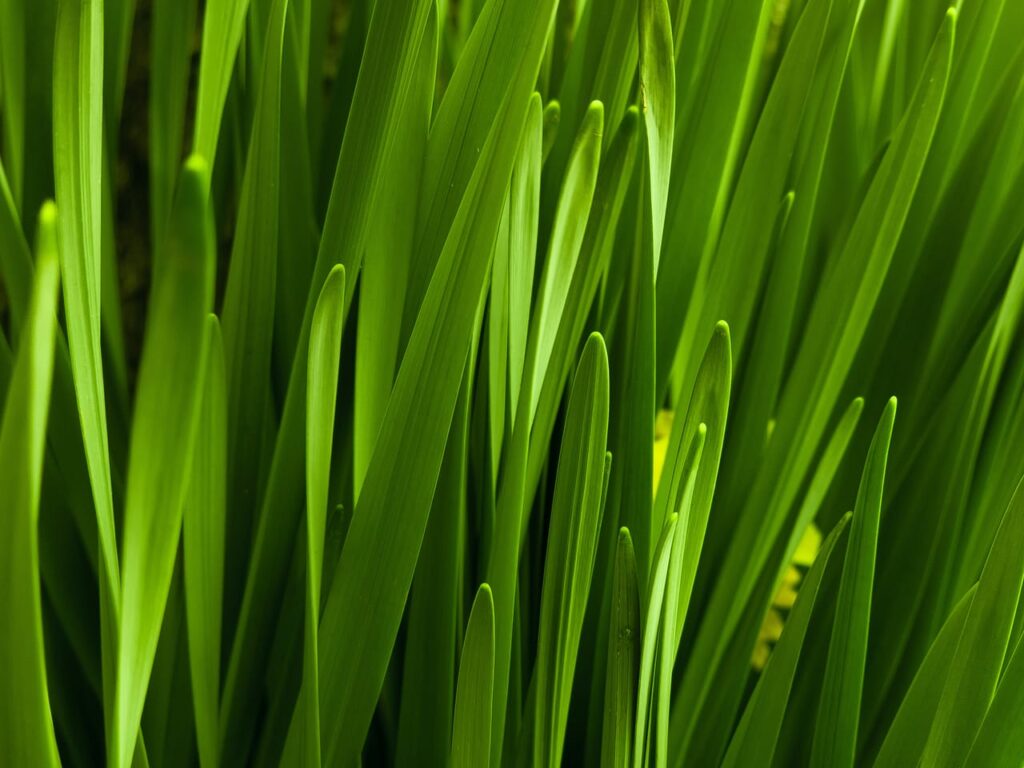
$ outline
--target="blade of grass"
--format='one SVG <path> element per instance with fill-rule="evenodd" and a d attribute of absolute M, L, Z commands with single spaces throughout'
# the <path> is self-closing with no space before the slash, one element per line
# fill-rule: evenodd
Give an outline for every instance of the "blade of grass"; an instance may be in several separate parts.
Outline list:
<path fill-rule="evenodd" d="M 488 763 L 490 753 L 491 707 L 494 666 L 494 609 L 490 587 L 485 583 L 480 586 L 471 611 L 459 666 L 452 743 L 451 765 L 455 768 L 477 768 Z"/>
<path fill-rule="evenodd" d="M 1024 760 L 1024 733 L 1019 725 L 1024 715 L 1024 652 L 1024 646 L 1019 641 L 1002 675 L 998 688 L 965 763 L 969 767 L 1017 764 Z"/>
<path fill-rule="evenodd" d="M 950 665 L 962 635 L 966 619 L 977 589 L 973 586 L 959 602 L 943 626 L 917 670 L 914 679 L 890 725 L 874 764 L 878 768 L 894 768 L 919 762 L 929 734 L 949 671 Z"/>
<path fill-rule="evenodd" d="M 304 711 L 305 765 L 317 766 L 321 763 L 317 633 L 321 595 L 321 580 L 328 500 L 328 488 L 341 347 L 345 277 L 344 267 L 337 265 L 329 274 L 322 289 L 314 314 L 310 334 L 309 372 L 307 377 L 306 462 L 307 486 L 306 522 L 307 540 L 307 591 L 304 664 L 303 671 L 305 701 L 300 705 Z"/>
<path fill-rule="evenodd" d="M 878 532 L 886 468 L 897 404 L 894 397 L 889 402 L 878 425 L 867 457 L 855 508 L 839 592 L 820 704 L 814 732 L 811 760 L 813 766 L 853 766 L 855 762 L 874 577 Z"/>
<path fill-rule="evenodd" d="M 338 158 L 334 185 L 311 285 L 320 286 L 335 263 L 346 265 L 346 308 L 350 306 L 369 232 L 370 215 L 389 167 L 387 161 L 400 127 L 401 105 L 414 76 L 420 35 L 431 4 L 425 0 L 405 0 L 380 4 L 373 17 L 352 102 L 352 109 Z M 226 678 L 221 722 L 223 750 L 243 752 L 260 700 L 254 685 L 266 660 L 301 517 L 306 364 L 309 328 L 317 292 L 311 288 L 291 373 L 249 565 L 244 596 Z"/>
<path fill-rule="evenodd" d="M 628 768 L 633 752 L 637 688 L 640 658 L 640 598 L 635 559 L 629 529 L 621 528 L 618 535 L 612 586 L 611 618 L 609 624 L 607 662 L 604 703 L 601 763 L 602 768 Z"/>
<path fill-rule="evenodd" d="M 0 600 L 8 627 L 0 635 L 0 660 L 7 671 L 0 686 L 0 752 L 16 764 L 36 764 L 53 766 L 60 765 L 47 687 L 39 572 L 38 531 L 39 507 L 57 324 L 56 313 L 59 278 L 56 235 L 56 208 L 48 203 L 40 214 L 36 276 L 27 314 L 26 325 L 6 397 L 0 429 L 0 484 L 4 489 L 6 510 L 0 542 Z"/>
<path fill-rule="evenodd" d="M 824 542 L 801 585 L 794 605 L 786 621 L 785 628 L 771 655 L 767 666 L 758 681 L 735 732 L 723 762 L 723 768 L 760 763 L 771 764 L 800 659 L 802 647 L 822 580 L 837 542 L 850 520 L 848 514 L 843 516 Z"/>
<path fill-rule="evenodd" d="M 662 634 L 660 630 L 670 562 L 670 557 L 677 528 L 678 517 L 673 513 L 666 522 L 652 560 L 642 633 L 637 691 L 635 730 L 633 737 L 633 765 L 641 768 L 650 764 L 651 726 L 649 715 L 653 707 L 653 697 L 656 686 L 654 676 L 659 640 Z"/>
<path fill-rule="evenodd" d="M 658 275 L 668 202 L 676 114 L 675 103 L 676 88 L 672 27 L 667 0 L 642 0 L 639 4 L 639 74 L 640 99 L 645 123 L 650 173 L 650 201 L 652 224 L 652 242 L 654 274 Z"/>
<path fill-rule="evenodd" d="M 540 608 L 538 647 L 534 683 L 536 687 L 534 742 L 534 766 L 559 765 L 561 761 L 576 659 L 589 592 L 602 516 L 609 403 L 608 362 L 603 339 L 595 333 L 587 340 L 574 380 L 566 417 L 552 504 Z"/>
<path fill-rule="evenodd" d="M 684 480 L 677 515 L 679 520 L 670 554 L 663 613 L 659 630 L 658 666 L 655 692 L 654 735 L 654 763 L 661 768 L 667 765 L 670 710 L 672 690 L 672 679 L 679 639 L 682 633 L 688 599 L 683 596 L 685 572 L 689 570 L 687 560 L 691 531 L 687 530 L 694 512 L 696 485 L 707 437 L 707 426 L 701 422 L 693 433 L 682 467 Z"/>
<path fill-rule="evenodd" d="M 1021 483 L 1007 508 L 983 570 L 958 643 L 922 755 L 923 763 L 939 766 L 959 765 L 966 757 L 982 725 L 998 686 L 1005 658 L 1009 651 L 1010 634 L 1024 581 L 1024 563 L 1019 556 L 1024 534 L 1024 483 Z"/>
<path fill-rule="evenodd" d="M 401 312 L 395 308 L 403 306 L 410 262 L 414 257 L 415 217 L 408 213 L 416 209 L 422 175 L 423 157 L 429 132 L 436 66 L 436 36 L 433 32 L 434 19 L 420 41 L 419 61 L 399 125 L 401 133 L 397 139 L 385 185 L 373 213 L 372 233 L 369 237 L 361 276 L 356 345 L 354 423 L 354 498 L 358 498 L 400 362 Z"/>
<path fill-rule="evenodd" d="M 149 129 L 150 229 L 152 243 L 162 243 L 165 237 L 164 230 L 170 215 L 175 184 L 182 159 L 192 46 L 197 10 L 197 0 L 153 0 L 150 50 Z"/>
<path fill-rule="evenodd" d="M 209 170 L 204 160 L 195 156 L 186 163 L 169 229 L 170 237 L 155 280 L 143 350 L 132 430 L 129 471 L 126 487 L 123 586 L 117 685 L 114 766 L 130 764 L 152 667 L 180 537 L 185 494 L 196 429 L 205 321 L 213 299 L 214 252 L 212 218 L 209 209 Z"/>
<path fill-rule="evenodd" d="M 603 105 L 594 102 L 588 110 L 580 127 L 570 162 L 562 188 L 547 257 L 543 268 L 533 321 L 537 335 L 530 410 L 532 419 L 536 411 L 542 383 L 551 359 L 551 354 L 584 238 L 597 182 L 603 127 Z"/>
<path fill-rule="evenodd" d="M 228 390 L 227 568 L 228 628 L 232 626 L 241 576 L 250 549 L 261 484 L 261 452 L 265 428 L 264 418 L 268 404 L 278 259 L 278 218 L 281 174 L 280 151 L 282 55 L 288 0 L 274 0 L 268 20 L 256 108 L 241 186 L 239 208 L 221 314 Z"/>
<path fill-rule="evenodd" d="M 211 0 L 205 5 L 193 143 L 193 152 L 205 158 L 212 168 L 214 164 L 223 114 L 234 67 L 235 59 L 241 40 L 250 0 Z"/>
<path fill-rule="evenodd" d="M 226 370 L 220 325 L 215 316 L 209 315 L 206 322 L 204 346 L 206 354 L 203 366 L 201 399 L 197 431 L 183 519 L 183 552 L 189 659 L 199 757 L 202 768 L 216 768 L 219 751 L 217 724 L 219 701 L 221 654 L 221 630 L 226 512 L 227 429 Z"/>
<path fill-rule="evenodd" d="M 361 747 L 384 676 L 409 589 L 469 349 L 477 311 L 484 293 L 491 259 L 478 257 L 481 252 L 490 255 L 528 106 L 532 64 L 528 57 L 519 92 L 513 91 L 480 154 L 481 158 L 427 293 L 401 367 L 323 615 L 320 633 L 332 639 L 330 656 L 321 657 L 321 706 L 337 714 L 330 733 L 323 733 L 326 761 L 353 759 Z M 358 615 L 364 631 L 356 633 L 342 631 Z M 393 574 L 387 582 L 372 577 L 382 570 Z M 401 527 L 388 520 L 401 510 Z"/>
<path fill-rule="evenodd" d="M 100 578 L 101 642 L 108 752 L 115 752 L 113 700 L 115 684 L 120 583 L 101 350 L 102 179 L 103 175 L 103 0 L 58 0 L 54 49 L 53 86 L 53 149 L 56 198 L 60 211 L 58 237 L 70 358 L 82 437 L 97 524 L 101 567 Z"/>

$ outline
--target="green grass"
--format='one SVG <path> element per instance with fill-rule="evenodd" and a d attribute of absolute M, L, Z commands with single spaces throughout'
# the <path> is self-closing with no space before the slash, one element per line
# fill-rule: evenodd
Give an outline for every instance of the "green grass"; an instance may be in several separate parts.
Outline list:
<path fill-rule="evenodd" d="M 734 0 L 0 0 L 0 762 L 29 766 L 633 766 L 1024 766 L 1024 3 L 1008 0 Z"/>

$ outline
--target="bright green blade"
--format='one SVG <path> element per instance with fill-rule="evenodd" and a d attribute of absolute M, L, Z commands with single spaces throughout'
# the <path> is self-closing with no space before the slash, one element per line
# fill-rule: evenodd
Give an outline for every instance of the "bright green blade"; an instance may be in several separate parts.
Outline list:
<path fill-rule="evenodd" d="M 307 494 L 306 513 L 307 549 L 307 591 L 303 685 L 305 699 L 301 704 L 305 718 L 304 739 L 305 765 L 315 766 L 321 763 L 317 635 L 321 594 L 321 580 L 337 391 L 345 294 L 345 268 L 338 264 L 329 274 L 314 311 L 310 334 L 309 370 L 307 380 L 306 455 Z"/>
<path fill-rule="evenodd" d="M 213 168 L 230 83 L 249 5 L 249 0 L 212 0 L 205 5 L 194 132 L 192 151 L 202 156 Z"/>
<path fill-rule="evenodd" d="M 611 618 L 609 623 L 607 665 L 605 688 L 601 761 L 602 768 L 628 768 L 632 759 L 641 632 L 640 617 L 640 599 L 635 557 L 628 529 L 622 528 L 618 535 L 613 576 Z"/>
<path fill-rule="evenodd" d="M 494 613 L 492 596 L 488 584 L 481 584 L 471 610 L 459 666 L 452 743 L 451 765 L 455 768 L 474 768 L 488 764 L 490 749 L 491 705 L 494 666 Z"/>
<path fill-rule="evenodd" d="M 197 421 L 206 316 L 212 306 L 214 258 L 212 218 L 209 207 L 209 169 L 204 160 L 193 156 L 186 164 L 179 189 L 150 304 L 138 384 L 126 490 L 122 605 L 117 683 L 114 766 L 129 766 L 138 730 L 177 552 Z"/>
<path fill-rule="evenodd" d="M 633 738 L 633 765 L 646 767 L 650 762 L 653 698 L 656 687 L 655 672 L 659 641 L 662 635 L 661 626 L 670 560 L 677 528 L 678 516 L 673 513 L 666 522 L 653 556 L 643 623 L 637 691 L 635 728 Z"/>
<path fill-rule="evenodd" d="M 183 546 L 185 601 L 187 617 L 188 649 L 199 758 L 202 768 L 215 768 L 219 761 L 219 741 L 218 722 L 221 658 L 221 632 L 226 512 L 227 440 L 226 369 L 221 331 L 216 315 L 207 317 L 203 344 L 205 349 L 199 409 L 191 470 L 183 517 Z"/>
<path fill-rule="evenodd" d="M 839 592 L 820 704 L 814 732 L 811 763 L 816 766 L 853 766 L 855 762 L 874 577 L 878 533 L 886 468 L 897 404 L 894 397 L 889 402 L 882 416 L 869 449 L 855 508 Z"/>
<path fill-rule="evenodd" d="M 586 343 L 574 380 L 568 407 L 554 490 L 541 598 L 537 661 L 535 676 L 536 695 L 534 740 L 534 764 L 540 766 L 561 764 L 567 718 L 578 649 L 589 592 L 602 516 L 609 403 L 608 361 L 603 339 L 595 333 Z"/>
<path fill-rule="evenodd" d="M 964 760 L 982 725 L 999 683 L 1004 661 L 1010 650 L 1010 635 L 1024 580 L 1024 563 L 1020 557 L 1021 543 L 1024 539 L 1024 484 L 1020 484 L 1006 511 L 985 565 L 966 619 L 963 632 L 949 667 L 948 675 L 922 756 L 923 763 L 940 766 L 959 765 Z"/>
<path fill-rule="evenodd" d="M 116 637 L 120 595 L 117 538 L 114 517 L 107 420 L 101 353 L 101 276 L 102 242 L 101 221 L 104 142 L 103 137 L 103 1 L 59 0 L 56 27 L 53 94 L 53 139 L 56 198 L 60 211 L 58 237 L 71 366 L 99 536 L 102 569 L 100 581 L 104 670 L 104 696 L 109 718 L 113 693 Z"/>
<path fill-rule="evenodd" d="M 0 750 L 7 760 L 20 765 L 60 766 L 47 688 L 39 571 L 38 530 L 40 495 L 57 323 L 56 312 L 59 280 L 56 208 L 48 203 L 40 213 L 35 280 L 26 318 L 26 323 L 6 398 L 0 430 L 0 486 L 4 488 L 5 504 L 0 541 L 0 600 L 7 628 L 0 634 L 0 659 L 6 672 L 0 685 Z"/>
<path fill-rule="evenodd" d="M 984 721 L 965 762 L 969 768 L 998 765 L 1016 765 L 1024 763 L 1024 732 L 1019 726 L 1024 715 L 1024 653 L 1019 641 L 1017 647 L 1010 658 Z"/>

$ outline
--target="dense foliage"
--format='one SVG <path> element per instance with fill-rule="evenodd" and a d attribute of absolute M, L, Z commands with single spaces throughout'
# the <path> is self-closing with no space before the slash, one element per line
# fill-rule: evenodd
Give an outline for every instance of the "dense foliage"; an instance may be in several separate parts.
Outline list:
<path fill-rule="evenodd" d="M 0 0 L 0 763 L 13 766 L 362 765 L 439 766 L 1024 766 L 1024 249 L 1024 3 L 1014 0 L 777 0 Z"/>

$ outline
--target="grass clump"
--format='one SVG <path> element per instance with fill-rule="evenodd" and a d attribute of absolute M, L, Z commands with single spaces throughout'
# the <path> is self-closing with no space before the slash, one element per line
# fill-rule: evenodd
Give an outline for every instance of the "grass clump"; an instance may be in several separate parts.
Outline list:
<path fill-rule="evenodd" d="M 1024 765 L 1024 484 L 1024 4 L 996 0 L 514 0 L 0 0 L 0 663 L 0 755 L 15 765 L 216 766 L 250 765 L 997 766 Z"/>

